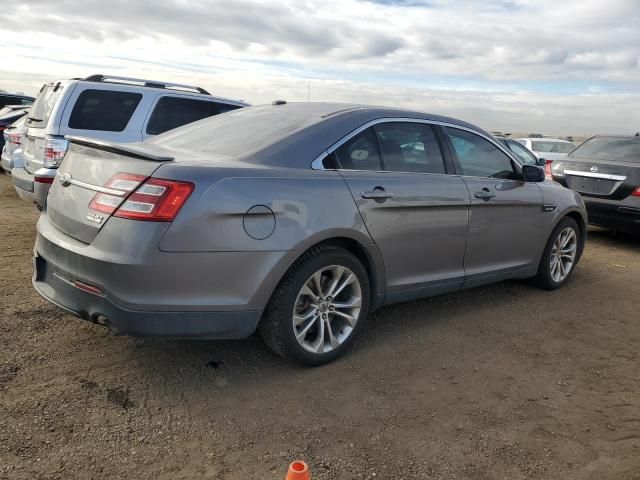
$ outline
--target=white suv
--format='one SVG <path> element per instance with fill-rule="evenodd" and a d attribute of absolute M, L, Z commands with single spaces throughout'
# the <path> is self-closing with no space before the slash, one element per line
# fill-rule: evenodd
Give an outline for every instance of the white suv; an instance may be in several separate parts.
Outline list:
<path fill-rule="evenodd" d="M 246 102 L 215 97 L 200 87 L 115 76 L 93 75 L 83 79 L 65 80 L 44 84 L 27 117 L 25 134 L 22 140 L 23 167 L 12 168 L 12 176 L 18 195 L 23 199 L 34 202 L 41 209 L 57 169 L 69 145 L 64 135 L 82 136 L 121 143 L 138 142 L 149 137 L 213 115 L 248 106 Z"/>

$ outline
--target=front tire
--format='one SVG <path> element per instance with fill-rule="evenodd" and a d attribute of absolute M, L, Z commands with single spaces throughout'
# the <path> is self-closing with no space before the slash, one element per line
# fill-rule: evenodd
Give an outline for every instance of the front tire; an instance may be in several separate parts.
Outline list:
<path fill-rule="evenodd" d="M 268 346 L 281 356 L 313 367 L 333 361 L 348 350 L 367 317 L 370 303 L 370 285 L 367 273 L 361 262 L 351 252 L 334 245 L 326 244 L 314 247 L 301 256 L 291 267 L 276 289 L 265 311 L 258 332 Z"/>
<path fill-rule="evenodd" d="M 548 290 L 553 290 L 562 287 L 569 279 L 581 255 L 581 232 L 575 220 L 569 217 L 565 217 L 557 225 L 550 236 L 542 256 L 537 274 L 534 278 L 534 283 L 541 288 Z"/>

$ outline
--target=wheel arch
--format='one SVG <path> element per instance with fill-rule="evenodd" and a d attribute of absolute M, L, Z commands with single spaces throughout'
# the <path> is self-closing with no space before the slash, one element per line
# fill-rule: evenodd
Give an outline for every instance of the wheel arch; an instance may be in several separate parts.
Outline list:
<path fill-rule="evenodd" d="M 284 277 L 298 259 L 304 255 L 310 250 L 322 245 L 334 245 L 350 252 L 362 263 L 368 275 L 370 286 L 370 311 L 384 304 L 384 294 L 386 287 L 383 261 L 377 248 L 365 235 L 358 239 L 344 231 L 337 234 L 324 236 L 313 236 L 297 249 L 285 256 L 273 273 L 273 277 L 266 280 L 261 288 L 269 286 L 268 295 L 265 299 L 264 304 L 265 309 Z"/>

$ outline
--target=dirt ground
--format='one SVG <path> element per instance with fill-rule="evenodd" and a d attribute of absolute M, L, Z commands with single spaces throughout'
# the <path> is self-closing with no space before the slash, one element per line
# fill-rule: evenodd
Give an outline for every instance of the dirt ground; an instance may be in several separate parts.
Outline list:
<path fill-rule="evenodd" d="M 289 461 L 302 458 L 310 464 L 314 479 L 640 479 L 640 314 L 640 240 L 592 230 L 586 252 L 569 285 L 557 292 L 543 292 L 519 282 L 508 282 L 459 293 L 385 308 L 372 315 L 354 349 L 345 358 L 319 369 L 300 368 L 272 355 L 257 338 L 234 342 L 203 342 L 147 340 L 113 336 L 101 327 L 67 316 L 40 299 L 30 286 L 31 256 L 37 212 L 32 206 L 17 200 L 8 177 L 0 174 L 0 280 L 0 479 L 147 479 L 283 479 Z"/>

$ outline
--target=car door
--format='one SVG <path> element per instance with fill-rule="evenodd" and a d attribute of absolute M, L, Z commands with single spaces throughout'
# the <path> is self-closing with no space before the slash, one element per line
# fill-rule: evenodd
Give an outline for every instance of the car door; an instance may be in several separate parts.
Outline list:
<path fill-rule="evenodd" d="M 338 148 L 335 153 L 341 174 L 351 191 L 367 228 L 383 257 L 387 287 L 387 303 L 456 290 L 462 287 L 464 279 L 463 257 L 465 249 L 469 199 L 467 188 L 460 177 L 447 174 L 439 134 L 433 126 L 417 122 L 384 122 L 368 128 L 351 138 Z"/>
<path fill-rule="evenodd" d="M 477 133 L 452 126 L 444 128 L 457 169 L 467 186 L 471 202 L 467 243 L 464 261 L 466 277 L 464 288 L 509 278 L 525 277 L 535 273 L 540 244 L 546 240 L 542 236 L 542 209 L 543 199 L 541 190 L 537 184 L 524 182 L 513 159 L 495 143 Z"/>

